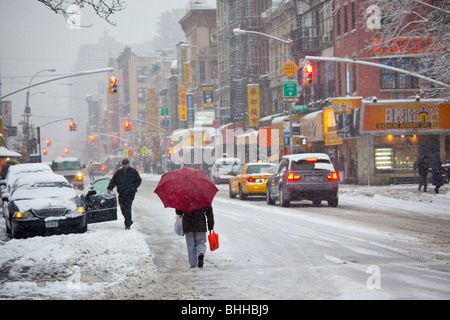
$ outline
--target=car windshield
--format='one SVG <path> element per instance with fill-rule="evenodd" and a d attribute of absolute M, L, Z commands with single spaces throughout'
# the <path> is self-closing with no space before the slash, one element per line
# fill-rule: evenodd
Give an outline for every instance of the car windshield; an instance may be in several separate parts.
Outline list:
<path fill-rule="evenodd" d="M 97 194 L 102 194 L 107 192 L 107 187 L 109 183 L 110 179 L 102 179 L 95 181 L 92 185 L 92 189 L 96 191 Z"/>
<path fill-rule="evenodd" d="M 249 174 L 271 174 L 275 172 L 277 167 L 276 165 L 250 165 L 247 170 L 246 173 Z"/>
<path fill-rule="evenodd" d="M 65 161 L 61 162 L 54 162 L 53 168 L 57 170 L 77 170 L 81 169 L 81 166 L 79 161 Z"/>
<path fill-rule="evenodd" d="M 303 160 L 293 161 L 291 165 L 291 170 L 295 171 L 298 170 L 328 170 L 332 171 L 334 170 L 333 166 L 329 160 L 325 159 L 301 159 Z"/>

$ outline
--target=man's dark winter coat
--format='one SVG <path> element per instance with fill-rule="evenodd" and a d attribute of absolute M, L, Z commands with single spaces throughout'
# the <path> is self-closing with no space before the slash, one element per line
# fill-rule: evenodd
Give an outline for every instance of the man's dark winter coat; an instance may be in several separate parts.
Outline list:
<path fill-rule="evenodd" d="M 182 222 L 184 232 L 205 232 L 208 230 L 213 230 L 214 226 L 214 217 L 212 207 L 204 207 L 206 208 L 201 208 L 193 211 L 189 213 L 186 213 L 176 208 L 176 214 L 183 216 L 183 224 Z"/>
<path fill-rule="evenodd" d="M 137 170 L 131 167 L 126 168 L 128 169 L 121 168 L 115 172 L 107 188 L 108 190 L 112 190 L 113 188 L 117 186 L 117 191 L 120 195 L 129 194 L 133 194 L 137 192 L 137 188 L 141 185 L 142 180 Z"/>

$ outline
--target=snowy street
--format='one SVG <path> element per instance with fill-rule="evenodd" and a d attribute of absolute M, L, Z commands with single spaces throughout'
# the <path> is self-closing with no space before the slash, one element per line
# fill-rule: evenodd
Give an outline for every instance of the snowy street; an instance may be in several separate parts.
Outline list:
<path fill-rule="evenodd" d="M 323 203 L 318 207 L 313 207 L 310 201 L 293 202 L 289 208 L 267 205 L 264 198 L 252 198 L 244 201 L 228 198 L 228 185 L 218 185 L 219 191 L 213 203 L 216 224 L 215 231 L 219 234 L 220 248 L 213 252 L 207 252 L 203 269 L 189 267 L 184 237 L 177 236 L 173 230 L 175 213 L 173 209 L 164 209 L 160 199 L 153 193 L 160 176 L 142 175 L 143 181 L 133 205 L 133 225 L 130 231 L 124 230 L 121 212 L 118 221 L 89 225 L 87 233 L 13 240 L 5 234 L 3 218 L 0 222 L 0 299 L 201 299 L 224 300 L 354 299 L 450 299 L 450 195 L 448 184 L 441 188 L 441 194 L 417 192 L 417 185 L 371 186 L 340 185 L 339 207 L 333 208 Z"/>

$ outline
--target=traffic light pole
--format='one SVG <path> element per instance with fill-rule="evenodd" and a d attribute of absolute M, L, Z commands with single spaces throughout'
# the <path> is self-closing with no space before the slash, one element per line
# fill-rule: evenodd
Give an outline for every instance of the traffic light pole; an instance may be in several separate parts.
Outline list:
<path fill-rule="evenodd" d="M 37 127 L 36 128 L 37 136 L 37 140 L 39 148 L 39 157 L 41 160 L 42 163 L 41 148 L 40 130 L 41 127 L 58 122 L 69 120 L 73 121 L 73 118 L 62 118 L 64 119 L 60 119 L 49 122 L 46 123 Z"/>
<path fill-rule="evenodd" d="M 32 84 L 18 90 L 12 92 L 0 97 L 0 100 L 4 98 L 24 90 L 43 84 L 68 78 L 74 77 L 83 76 L 100 73 L 109 72 L 113 72 L 114 68 L 108 67 L 110 68 L 95 69 L 91 70 L 81 71 L 68 75 L 54 78 L 40 82 Z"/>
<path fill-rule="evenodd" d="M 449 88 L 450 84 L 447 84 L 437 80 L 406 70 L 394 67 L 389 66 L 382 64 L 365 61 L 351 59 L 345 58 L 330 57 L 312 56 L 305 56 L 304 60 L 306 62 L 310 60 L 326 61 L 341 62 L 348 63 L 365 65 L 380 68 L 392 70 L 401 73 L 416 77 L 436 84 L 442 87 Z"/>

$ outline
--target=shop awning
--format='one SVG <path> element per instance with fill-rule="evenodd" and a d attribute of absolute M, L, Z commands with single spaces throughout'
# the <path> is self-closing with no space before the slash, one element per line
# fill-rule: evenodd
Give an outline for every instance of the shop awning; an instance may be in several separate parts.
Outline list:
<path fill-rule="evenodd" d="M 21 154 L 14 151 L 3 146 L 0 146 L 0 158 L 15 157 L 19 157 L 23 156 Z"/>

